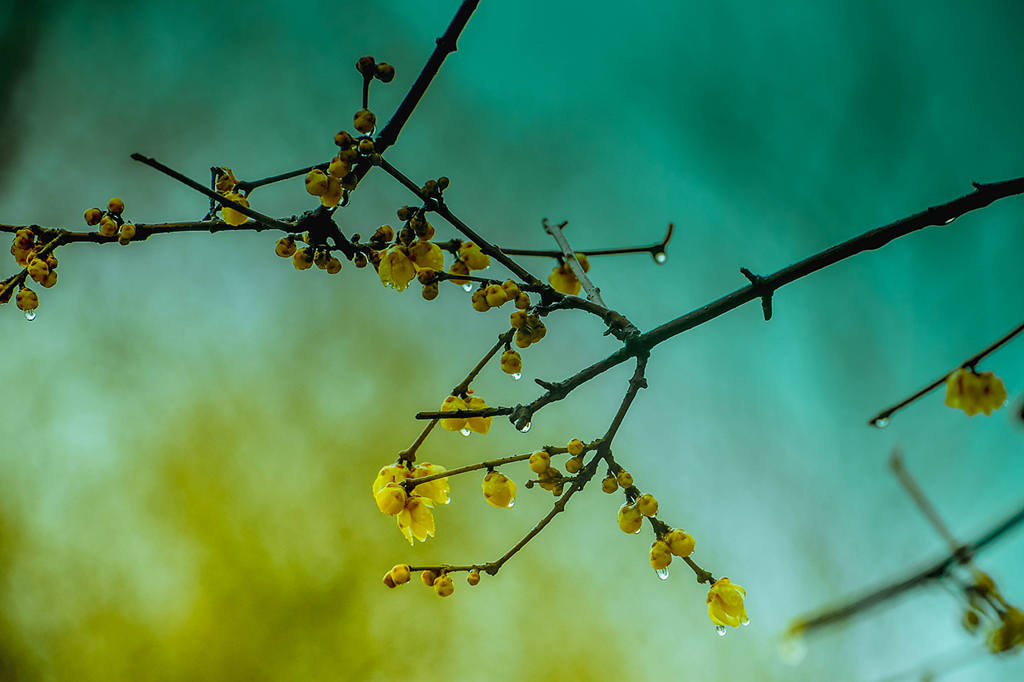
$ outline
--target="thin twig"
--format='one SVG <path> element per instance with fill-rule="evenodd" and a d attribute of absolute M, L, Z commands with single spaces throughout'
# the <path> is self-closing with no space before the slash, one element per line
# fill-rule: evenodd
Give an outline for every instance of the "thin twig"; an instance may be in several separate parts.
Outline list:
<path fill-rule="evenodd" d="M 951 567 L 960 564 L 964 555 L 973 556 L 984 547 L 1024 521 L 1024 505 L 1015 512 L 972 542 L 921 570 L 846 603 L 809 618 L 796 620 L 790 628 L 792 633 L 806 633 L 824 626 L 844 621 L 870 608 L 883 603 L 909 590 L 945 576 Z"/>
<path fill-rule="evenodd" d="M 243 214 L 268 226 L 287 231 L 293 231 L 295 227 L 254 210 L 230 199 L 208 188 L 152 158 L 136 153 L 132 153 L 131 158 L 155 169 L 173 178 L 223 205 L 228 206 Z"/>
<path fill-rule="evenodd" d="M 673 234 L 674 226 L 670 222 L 665 237 L 661 242 L 647 246 L 609 248 L 599 249 L 578 249 L 577 252 L 585 255 L 589 258 L 593 256 L 618 255 L 638 253 L 648 253 L 654 258 L 656 263 L 661 264 L 665 262 L 667 246 Z M 502 251 L 509 256 L 518 256 L 559 258 L 563 255 L 561 251 L 551 250 L 541 250 L 506 248 L 502 247 Z"/>
<path fill-rule="evenodd" d="M 894 448 L 890 457 L 890 468 L 896 476 L 901 484 L 914 501 L 920 510 L 954 553 L 961 551 L 961 546 L 952 534 L 907 468 L 904 463 L 902 451 L 898 448 Z"/>
<path fill-rule="evenodd" d="M 983 359 L 1004 345 L 1024 331 L 1024 322 L 1023 322 L 1005 335 L 978 353 L 967 359 L 955 369 L 948 372 L 925 387 L 902 401 L 880 412 L 868 421 L 869 425 L 880 427 L 887 425 L 892 415 L 913 403 L 945 383 L 951 374 L 962 368 L 968 368 L 972 369 Z"/>
<path fill-rule="evenodd" d="M 552 402 L 562 399 L 577 387 L 627 360 L 651 349 L 670 338 L 703 324 L 752 300 L 761 298 L 788 284 L 864 251 L 877 249 L 897 238 L 933 225 L 946 225 L 966 213 L 989 205 L 996 200 L 1024 193 L 1024 177 L 990 184 L 975 183 L 976 190 L 972 193 L 864 233 L 760 279 L 759 283 L 752 283 L 645 333 L 639 336 L 617 351 L 560 382 L 548 382 L 553 387 L 526 406 L 518 406 L 513 413 L 515 423 L 526 423 L 537 410 Z"/>
<path fill-rule="evenodd" d="M 588 300 L 601 306 L 607 308 L 600 295 L 600 290 L 596 288 L 587 275 L 568 241 L 564 236 L 563 229 L 569 223 L 565 222 L 553 227 L 546 218 L 542 222 L 544 230 L 555 240 L 564 258 L 564 262 L 568 265 L 586 293 Z"/>

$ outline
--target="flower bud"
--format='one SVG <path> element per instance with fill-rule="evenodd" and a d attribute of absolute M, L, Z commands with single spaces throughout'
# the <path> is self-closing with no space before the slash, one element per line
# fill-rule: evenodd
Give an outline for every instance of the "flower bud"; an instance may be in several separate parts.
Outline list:
<path fill-rule="evenodd" d="M 568 473 L 574 474 L 578 472 L 583 466 L 584 461 L 581 455 L 576 457 L 573 457 L 568 460 L 567 461 L 565 466 Z"/>
<path fill-rule="evenodd" d="M 421 574 L 421 579 L 423 583 L 427 586 L 433 586 L 434 582 L 437 578 L 437 574 L 430 570 L 424 570 Z"/>
<path fill-rule="evenodd" d="M 84 218 L 87 224 L 91 226 L 95 226 L 100 222 L 102 215 L 102 211 L 98 208 L 89 208 L 84 213 Z"/>
<path fill-rule="evenodd" d="M 370 56 L 363 56 L 357 61 L 356 68 L 362 74 L 367 77 L 373 77 L 376 72 L 376 63 L 374 57 Z"/>
<path fill-rule="evenodd" d="M 617 483 L 623 488 L 630 488 L 633 484 L 633 478 L 629 472 L 622 468 L 616 475 Z"/>
<path fill-rule="evenodd" d="M 467 581 L 469 585 L 474 586 L 479 583 L 481 578 L 479 570 L 473 570 L 469 572 L 467 577 Z"/>
<path fill-rule="evenodd" d="M 305 178 L 305 189 L 310 195 L 317 196 L 321 196 L 328 190 L 328 180 L 326 174 L 318 168 L 314 168 L 308 172 Z"/>
<path fill-rule="evenodd" d="M 335 144 L 342 149 L 347 149 L 351 147 L 355 144 L 354 138 L 346 131 L 342 130 L 337 133 L 334 138 Z"/>
<path fill-rule="evenodd" d="M 376 123 L 375 115 L 370 111 L 366 109 L 362 109 L 355 114 L 353 120 L 355 129 L 361 133 L 368 134 L 373 131 Z"/>
<path fill-rule="evenodd" d="M 674 529 L 665 535 L 664 539 L 668 545 L 672 553 L 683 558 L 689 556 L 693 551 L 695 546 L 695 542 L 694 538 L 680 529 Z"/>
<path fill-rule="evenodd" d="M 29 288 L 25 287 L 18 292 L 16 298 L 16 303 L 18 308 L 23 311 L 28 311 L 36 309 L 38 306 L 38 297 L 36 293 Z"/>
<path fill-rule="evenodd" d="M 570 455 L 577 456 L 582 455 L 585 449 L 585 445 L 580 439 L 574 438 L 568 442 L 567 447 L 568 452 Z"/>
<path fill-rule="evenodd" d="M 118 237 L 118 240 L 121 245 L 126 245 L 135 237 L 136 231 L 136 226 L 131 223 L 125 223 L 121 225 Z"/>
<path fill-rule="evenodd" d="M 645 493 L 638 498 L 636 504 L 638 509 L 644 516 L 651 517 L 656 515 L 658 510 L 658 503 L 655 497 L 649 493 Z"/>
<path fill-rule="evenodd" d="M 656 540 L 652 545 L 650 552 L 650 563 L 652 567 L 657 570 L 666 568 L 672 561 L 672 555 L 667 544 L 661 540 Z"/>
<path fill-rule="evenodd" d="M 434 590 L 437 595 L 441 597 L 447 597 L 454 593 L 454 587 L 452 579 L 449 575 L 443 574 L 435 579 L 433 583 Z"/>
<path fill-rule="evenodd" d="M 395 75 L 395 68 L 389 64 L 383 62 L 376 65 L 376 69 L 375 76 L 384 83 L 388 83 L 392 81 Z"/>
<path fill-rule="evenodd" d="M 295 240 L 290 235 L 279 239 L 276 244 L 275 251 L 276 255 L 283 258 L 288 258 L 293 256 L 296 250 Z"/>
<path fill-rule="evenodd" d="M 396 586 L 402 584 L 409 582 L 411 576 L 409 566 L 408 564 L 400 564 L 395 566 L 389 571 Z"/>
<path fill-rule="evenodd" d="M 635 534 L 640 532 L 643 521 L 643 517 L 634 505 L 625 504 L 619 509 L 618 516 L 618 523 L 621 530 L 626 533 L 631 534 Z"/>
<path fill-rule="evenodd" d="M 602 488 L 603 492 L 611 494 L 615 492 L 618 488 L 617 480 L 613 477 L 609 476 L 602 480 Z"/>
<path fill-rule="evenodd" d="M 502 354 L 500 361 L 500 365 L 503 372 L 507 374 L 516 374 L 521 372 L 522 368 L 522 360 L 520 355 L 517 351 L 509 349 Z"/>
<path fill-rule="evenodd" d="M 534 473 L 541 474 L 547 472 L 550 467 L 550 455 L 545 451 L 539 451 L 532 454 L 529 459 L 529 467 Z"/>
<path fill-rule="evenodd" d="M 108 205 L 108 212 L 115 215 L 120 215 L 123 211 L 125 206 L 123 202 L 120 198 L 114 197 L 109 200 Z"/>

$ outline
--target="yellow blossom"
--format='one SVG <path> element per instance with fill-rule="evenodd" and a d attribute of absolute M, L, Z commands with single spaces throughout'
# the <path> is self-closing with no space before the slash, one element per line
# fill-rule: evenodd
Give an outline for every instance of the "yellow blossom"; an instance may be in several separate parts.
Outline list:
<path fill-rule="evenodd" d="M 516 484 L 510 479 L 503 474 L 495 471 L 490 471 L 484 478 L 482 484 L 483 493 L 488 503 L 499 508 L 511 508 L 515 505 Z"/>
<path fill-rule="evenodd" d="M 994 653 L 1002 653 L 1018 647 L 1024 647 L 1024 613 L 1015 607 L 1009 606 L 1006 611 L 1001 614 L 1002 625 L 990 633 L 988 643 L 990 651 Z"/>
<path fill-rule="evenodd" d="M 550 467 L 550 455 L 545 451 L 539 451 L 532 454 L 529 459 L 529 467 L 534 473 L 541 474 L 545 473 Z"/>
<path fill-rule="evenodd" d="M 719 578 L 710 589 L 707 598 L 709 619 L 718 626 L 726 626 L 735 627 L 748 622 L 744 604 L 745 589 L 740 586 L 734 584 L 727 578 Z"/>
<path fill-rule="evenodd" d="M 390 465 L 382 468 L 378 473 L 372 485 L 372 492 L 375 494 L 389 483 L 401 483 L 413 474 L 406 467 L 398 465 Z"/>
<path fill-rule="evenodd" d="M 459 249 L 459 259 L 471 270 L 481 270 L 489 267 L 490 261 L 490 257 L 482 252 L 481 248 L 472 241 L 467 241 L 462 243 Z"/>
<path fill-rule="evenodd" d="M 684 558 L 688 556 L 693 552 L 695 545 L 695 541 L 692 536 L 679 529 L 674 529 L 665 535 L 665 540 L 673 554 Z"/>
<path fill-rule="evenodd" d="M 443 270 L 444 260 L 443 253 L 438 245 L 432 242 L 423 240 L 418 240 L 409 247 L 409 258 L 418 269 L 423 269 L 428 268 L 434 270 Z"/>
<path fill-rule="evenodd" d="M 618 523 L 621 530 L 626 533 L 633 534 L 639 533 L 641 529 L 643 521 L 643 517 L 634 505 L 623 504 L 618 513 Z"/>
<path fill-rule="evenodd" d="M 223 205 L 221 211 L 224 222 L 230 225 L 235 226 L 241 225 L 245 223 L 249 220 L 248 216 L 229 206 Z M 225 198 L 243 206 L 247 208 L 250 206 L 248 199 L 240 194 L 235 192 L 230 192 L 225 194 Z"/>
<path fill-rule="evenodd" d="M 557 291 L 566 294 L 575 296 L 580 293 L 582 286 L 568 265 L 562 264 L 554 268 L 548 278 L 549 284 Z"/>
<path fill-rule="evenodd" d="M 652 568 L 658 570 L 666 568 L 672 561 L 672 554 L 667 543 L 661 540 L 656 540 L 651 547 L 649 558 Z"/>
<path fill-rule="evenodd" d="M 443 574 L 435 579 L 433 585 L 435 593 L 441 597 L 447 597 L 454 593 L 454 587 L 452 579 L 449 575 Z"/>
<path fill-rule="evenodd" d="M 468 275 L 470 271 L 464 262 L 460 260 L 455 260 L 449 270 L 449 274 L 456 275 Z M 462 285 L 467 284 L 469 280 L 454 277 L 450 280 L 456 284 Z"/>
<path fill-rule="evenodd" d="M 440 409 L 441 412 L 450 412 L 468 409 L 465 401 L 460 396 L 449 396 L 445 398 Z M 445 429 L 451 431 L 458 431 L 466 427 L 467 420 L 464 418 L 448 418 L 440 420 L 440 425 Z"/>
<path fill-rule="evenodd" d="M 522 360 L 520 355 L 517 351 L 509 349 L 504 352 L 500 359 L 500 367 L 503 372 L 509 374 L 516 374 L 522 372 Z"/>
<path fill-rule="evenodd" d="M 478 416 L 467 418 L 466 427 L 471 431 L 483 434 L 488 433 L 493 416 L 482 417 Z M 476 396 L 471 396 L 467 402 L 467 408 L 471 410 L 481 410 L 489 408 L 484 399 Z"/>
<path fill-rule="evenodd" d="M 448 504 L 450 500 L 450 489 L 447 477 L 432 480 L 418 485 L 413 489 L 412 493 L 429 499 L 440 504 Z M 445 467 L 427 462 L 419 463 L 412 473 L 410 477 L 419 478 L 435 475 L 446 471 Z"/>
<path fill-rule="evenodd" d="M 397 483 L 390 482 L 374 492 L 374 498 L 381 512 L 388 515 L 395 515 L 400 513 L 405 509 L 408 502 L 407 496 L 403 487 Z"/>
<path fill-rule="evenodd" d="M 614 477 L 608 476 L 602 480 L 602 491 L 609 494 L 614 493 L 618 489 L 618 485 L 616 480 Z"/>
<path fill-rule="evenodd" d="M 395 245 L 383 252 L 378 269 L 378 273 L 382 283 L 399 291 L 404 290 L 417 273 L 414 263 L 409 259 L 406 247 L 399 245 Z"/>
<path fill-rule="evenodd" d="M 430 499 L 416 495 L 410 495 L 406 501 L 405 508 L 398 513 L 397 520 L 399 529 L 412 545 L 414 538 L 422 542 L 428 537 L 433 537 L 435 533 L 435 525 L 433 516 L 430 509 L 434 504 Z"/>
<path fill-rule="evenodd" d="M 649 493 L 644 493 L 636 501 L 637 507 L 641 514 L 648 517 L 655 516 L 658 510 L 658 503 L 655 497 Z"/>
<path fill-rule="evenodd" d="M 585 448 L 585 444 L 578 438 L 574 438 L 568 442 L 567 447 L 568 452 L 570 455 L 577 456 L 582 455 Z"/>
<path fill-rule="evenodd" d="M 968 368 L 960 368 L 948 376 L 946 384 L 947 388 L 945 404 L 952 408 L 960 408 L 969 416 L 973 416 L 983 411 L 989 417 L 994 410 L 999 409 L 1006 401 L 1007 393 L 1003 382 L 991 372 L 977 373 Z"/>

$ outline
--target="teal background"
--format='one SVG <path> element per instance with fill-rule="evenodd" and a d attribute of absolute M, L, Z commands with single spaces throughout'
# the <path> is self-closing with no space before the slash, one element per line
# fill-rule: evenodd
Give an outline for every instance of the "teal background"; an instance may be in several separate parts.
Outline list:
<path fill-rule="evenodd" d="M 812 639 L 803 664 L 789 668 L 777 654 L 778 636 L 792 619 L 896 577 L 945 551 L 886 467 L 896 446 L 955 534 L 968 540 L 1020 504 L 1023 430 L 1012 418 L 1024 381 L 1019 340 L 983 363 L 1006 382 L 1011 402 L 989 419 L 948 410 L 937 392 L 898 415 L 884 432 L 865 426 L 867 418 L 943 373 L 1019 323 L 1024 207 L 1016 197 L 836 265 L 778 291 L 770 324 L 753 303 L 657 347 L 642 391 L 616 440 L 615 455 L 661 503 L 662 517 L 697 537 L 697 562 L 747 588 L 751 625 L 719 640 L 705 614 L 705 590 L 677 565 L 662 584 L 647 565 L 648 536 L 625 537 L 613 522 L 620 500 L 589 490 L 496 577 L 441 602 L 417 584 L 386 592 L 378 579 L 394 562 L 480 561 L 500 555 L 549 509 L 551 498 L 524 488 L 512 513 L 487 507 L 472 475 L 452 480 L 454 505 L 438 510 L 438 538 L 410 549 L 370 500 L 369 482 L 419 431 L 414 412 L 434 408 L 505 326 L 504 312 L 480 315 L 454 285 L 433 302 L 383 288 L 372 271 L 298 272 L 274 254 L 270 233 L 164 235 L 128 247 L 81 244 L 60 249 L 59 285 L 40 294 L 39 318 L 27 324 L 12 305 L 0 310 L 6 361 L 0 365 L 0 667 L 9 679 L 621 679 L 877 680 L 970 646 L 955 599 L 936 585 Z M 447 174 L 452 211 L 503 247 L 552 248 L 540 219 L 570 220 L 566 234 L 578 250 L 657 242 L 670 221 L 677 227 L 664 267 L 644 255 L 594 259 L 591 275 L 609 303 L 646 330 L 745 284 L 738 267 L 769 273 L 843 239 L 971 191 L 970 183 L 1022 176 L 1021 4 L 1012 2 L 569 3 L 484 1 L 388 158 L 417 182 Z M 371 88 L 371 107 L 384 122 L 412 82 L 458 5 L 452 2 L 229 3 L 67 3 L 0 9 L 7 44 L 19 57 L 6 70 L 0 222 L 83 228 L 82 210 L 120 195 L 134 221 L 196 220 L 207 211 L 204 198 L 128 158 L 140 151 L 204 182 L 212 164 L 252 179 L 327 159 L 360 102 L 355 59 L 367 53 L 397 66 L 395 82 Z M 498 421 L 487 437 L 434 434 L 422 456 L 450 467 L 603 433 L 631 371 L 621 366 L 540 413 L 527 436 Z M 560 379 L 615 349 L 594 320 L 572 312 L 551 317 L 545 341 L 523 353 L 526 379 L 516 384 L 490 366 L 476 386 L 491 405 L 524 402 L 536 395 L 535 377 Z M 339 214 L 343 230 L 368 235 L 411 196 L 391 179 L 374 171 Z M 1024 603 L 1019 530 L 979 557 L 1011 602 Z M 314 206 L 298 179 L 255 191 L 253 208 L 286 217 Z M 1020 658 L 979 657 L 943 680 L 1005 680 L 1024 675 Z M 552 263 L 523 259 L 542 278 Z M 437 221 L 440 239 L 456 234 Z"/>

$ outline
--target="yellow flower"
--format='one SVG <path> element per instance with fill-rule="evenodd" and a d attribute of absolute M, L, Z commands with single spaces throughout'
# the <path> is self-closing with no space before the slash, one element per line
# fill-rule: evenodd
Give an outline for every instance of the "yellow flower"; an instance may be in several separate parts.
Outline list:
<path fill-rule="evenodd" d="M 658 510 L 658 503 L 655 497 L 649 493 L 645 493 L 638 498 L 636 503 L 637 507 L 641 514 L 648 517 L 655 516 Z"/>
<path fill-rule="evenodd" d="M 403 487 L 397 483 L 390 482 L 374 492 L 374 498 L 381 512 L 388 515 L 395 515 L 400 513 L 405 509 L 408 502 L 407 496 Z"/>
<path fill-rule="evenodd" d="M 1002 625 L 990 633 L 988 645 L 993 653 L 1005 652 L 1017 647 L 1024 647 L 1024 613 L 1015 607 L 1011 606 L 1001 615 Z"/>
<path fill-rule="evenodd" d="M 430 499 L 416 495 L 410 495 L 406 501 L 405 506 L 398 514 L 397 521 L 399 529 L 412 545 L 414 538 L 422 542 L 428 537 L 433 537 L 435 533 L 435 525 L 433 516 L 430 509 L 434 504 Z"/>
<path fill-rule="evenodd" d="M 969 416 L 973 416 L 983 411 L 988 416 L 1003 405 L 1007 397 L 1007 393 L 1003 382 L 991 372 L 977 373 L 967 368 L 960 368 L 951 374 L 947 379 L 947 388 L 945 404 L 952 408 L 960 408 Z"/>
<path fill-rule="evenodd" d="M 710 589 L 707 598 L 709 619 L 718 626 L 726 626 L 735 627 L 748 622 L 744 604 L 745 589 L 740 586 L 734 584 L 727 578 L 719 578 Z"/>
<path fill-rule="evenodd" d="M 328 190 L 328 180 L 326 174 L 318 168 L 314 168 L 308 172 L 305 178 L 305 189 L 310 195 L 317 196 L 323 195 Z"/>
<path fill-rule="evenodd" d="M 695 545 L 695 541 L 693 537 L 680 529 L 674 529 L 665 535 L 665 540 L 673 554 L 684 558 L 688 556 L 693 552 Z"/>
<path fill-rule="evenodd" d="M 574 438 L 568 442 L 567 447 L 568 452 L 570 455 L 577 456 L 582 455 L 585 448 L 585 444 L 578 438 Z"/>
<path fill-rule="evenodd" d="M 545 473 L 550 467 L 550 455 L 545 451 L 539 451 L 532 454 L 529 459 L 529 467 L 534 473 L 541 474 Z"/>
<path fill-rule="evenodd" d="M 626 533 L 633 534 L 639 533 L 641 529 L 643 521 L 643 517 L 638 509 L 634 506 L 627 504 L 623 504 L 618 513 L 618 523 L 621 530 Z"/>
<path fill-rule="evenodd" d="M 394 287 L 398 291 L 404 290 L 417 273 L 414 263 L 409 259 L 407 249 L 403 246 L 397 245 L 389 248 L 382 254 L 378 270 L 379 277 L 383 284 Z"/>
<path fill-rule="evenodd" d="M 372 491 L 375 494 L 389 483 L 401 483 L 413 474 L 406 467 L 398 465 L 390 465 L 381 468 L 372 485 Z"/>
<path fill-rule="evenodd" d="M 661 540 L 656 540 L 651 547 L 649 558 L 651 566 L 656 570 L 666 568 L 672 561 L 672 554 L 667 544 Z"/>
<path fill-rule="evenodd" d="M 448 504 L 450 500 L 450 488 L 446 477 L 432 480 L 418 485 L 412 490 L 412 494 L 421 496 L 440 504 Z M 446 471 L 444 466 L 423 462 L 414 469 L 411 477 L 417 478 L 435 475 Z"/>
<path fill-rule="evenodd" d="M 503 352 L 500 361 L 500 367 L 503 372 L 509 374 L 516 374 L 522 372 L 522 360 L 520 354 L 516 351 L 510 349 Z"/>
<path fill-rule="evenodd" d="M 454 593 L 454 587 L 452 579 L 449 575 L 443 574 L 435 579 L 433 583 L 434 590 L 437 595 L 441 597 L 447 597 Z"/>
<path fill-rule="evenodd" d="M 515 505 L 516 485 L 511 479 L 498 472 L 491 471 L 484 478 L 482 484 L 483 493 L 488 503 L 499 508 L 511 508 Z"/>
<path fill-rule="evenodd" d="M 506 290 L 500 285 L 495 284 L 493 285 L 489 285 L 484 291 L 484 295 L 488 305 L 491 307 L 499 307 L 509 300 Z"/>
<path fill-rule="evenodd" d="M 440 409 L 441 412 L 449 412 L 463 410 L 467 409 L 467 404 L 460 396 L 449 396 L 445 398 Z M 465 418 L 449 418 L 447 419 L 441 419 L 440 423 L 443 428 L 450 431 L 458 431 L 466 427 L 467 421 Z"/>
<path fill-rule="evenodd" d="M 453 263 L 448 272 L 453 275 L 468 275 L 470 271 L 467 265 L 462 260 L 455 260 Z M 454 277 L 450 280 L 455 284 L 462 285 L 467 284 L 469 280 Z"/>
<path fill-rule="evenodd" d="M 575 296 L 580 293 L 582 285 L 568 265 L 562 264 L 554 268 L 548 278 L 549 284 L 557 291 L 566 294 Z"/>
<path fill-rule="evenodd" d="M 478 416 L 476 417 L 471 417 L 467 419 L 466 426 L 469 430 L 482 434 L 488 433 L 493 416 L 483 417 Z M 482 410 L 489 407 L 482 398 L 475 396 L 471 396 L 467 403 L 467 408 L 471 410 Z"/>
<path fill-rule="evenodd" d="M 468 241 L 462 243 L 459 249 L 459 259 L 471 270 L 481 270 L 489 267 L 490 261 L 490 257 L 482 252 L 481 248 L 472 241 Z"/>
<path fill-rule="evenodd" d="M 416 266 L 417 270 L 427 268 L 434 270 L 443 270 L 444 259 L 443 258 L 443 253 L 438 245 L 429 241 L 422 240 L 418 240 L 409 247 L 409 257 L 413 264 Z"/>
<path fill-rule="evenodd" d="M 246 215 L 229 206 L 223 205 L 221 211 L 224 222 L 233 226 L 237 226 L 245 223 L 250 219 Z M 235 192 L 230 192 L 225 194 L 225 198 L 233 201 L 247 208 L 250 206 L 248 199 L 240 194 Z"/>

